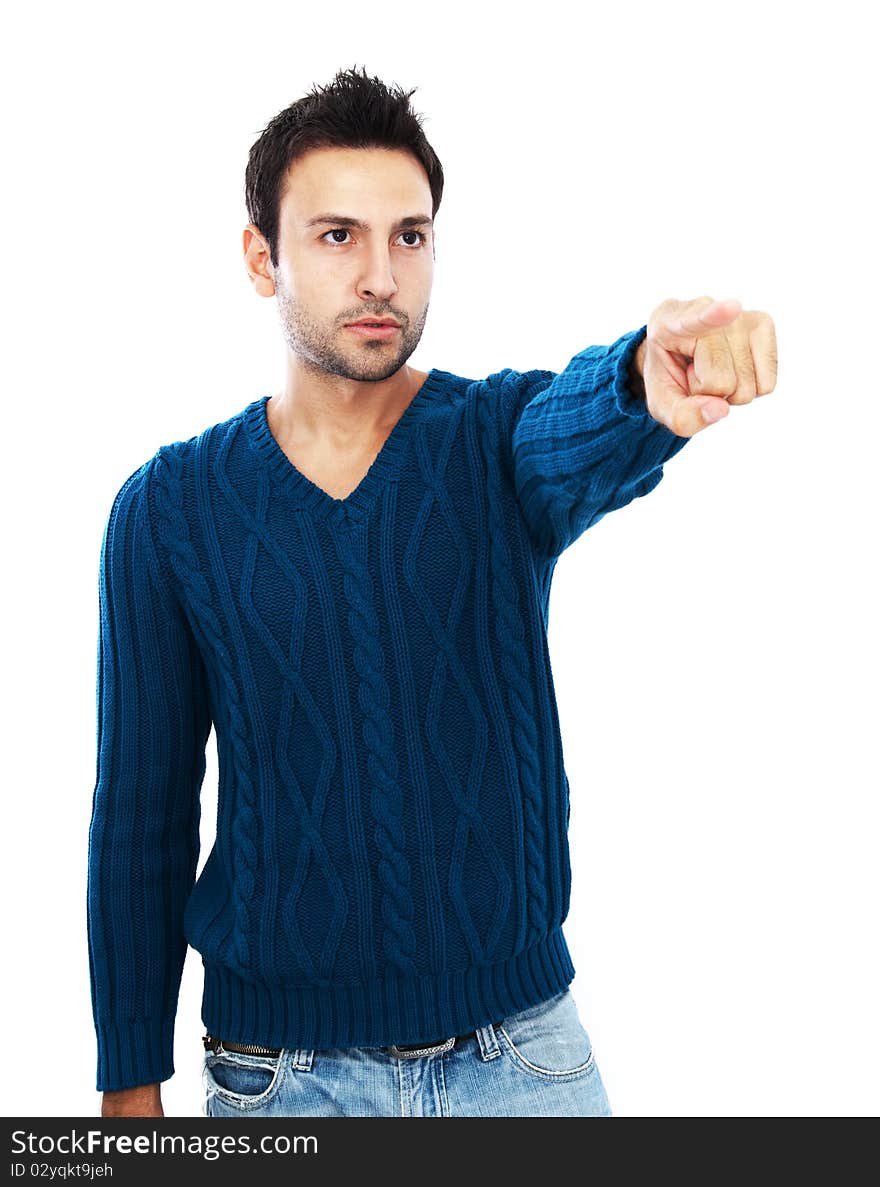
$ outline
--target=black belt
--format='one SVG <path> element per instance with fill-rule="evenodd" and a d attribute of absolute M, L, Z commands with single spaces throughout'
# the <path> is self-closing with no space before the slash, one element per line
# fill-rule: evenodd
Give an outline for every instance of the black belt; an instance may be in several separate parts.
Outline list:
<path fill-rule="evenodd" d="M 423 1055 L 434 1054 L 451 1049 L 456 1043 L 476 1036 L 476 1029 L 464 1034 L 441 1040 L 411 1044 L 396 1044 L 386 1045 L 386 1049 L 393 1055 L 403 1058 L 411 1058 Z M 250 1044 L 238 1044 L 217 1038 L 209 1034 L 204 1034 L 203 1039 L 204 1048 L 218 1054 L 222 1050 L 240 1053 L 278 1057 L 284 1049 Z M 498 1028 L 501 1024 L 501 1020 L 492 1024 Z"/>

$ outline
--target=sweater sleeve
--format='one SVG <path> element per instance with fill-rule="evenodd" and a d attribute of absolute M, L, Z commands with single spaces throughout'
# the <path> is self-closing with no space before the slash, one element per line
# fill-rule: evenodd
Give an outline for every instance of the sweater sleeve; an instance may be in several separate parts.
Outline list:
<path fill-rule="evenodd" d="M 610 346 L 590 346 L 575 355 L 560 374 L 546 371 L 507 374 L 522 381 L 516 405 L 512 430 L 511 459 L 516 495 L 535 545 L 548 556 L 557 556 L 604 515 L 651 491 L 661 481 L 663 464 L 679 452 L 689 439 L 677 435 L 649 414 L 644 398 L 630 386 L 630 366 L 639 345 L 647 334 L 647 325 L 622 336 Z"/>
<path fill-rule="evenodd" d="M 88 848 L 87 923 L 92 1004 L 97 1040 L 97 1090 L 104 1091 L 160 1082 L 173 1076 L 173 1036 L 178 997 L 187 945 L 183 930 L 183 911 L 195 877 L 199 847 L 200 791 L 205 771 L 205 748 L 212 724 L 204 667 L 187 621 L 161 568 L 149 522 L 149 486 L 152 458 L 127 479 L 113 501 L 101 544 L 97 681 L 97 760 Z"/>

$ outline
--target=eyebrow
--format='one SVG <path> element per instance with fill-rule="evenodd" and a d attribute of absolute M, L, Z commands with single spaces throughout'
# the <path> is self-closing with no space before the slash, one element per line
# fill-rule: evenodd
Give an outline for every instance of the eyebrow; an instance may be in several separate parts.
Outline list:
<path fill-rule="evenodd" d="M 305 224 L 306 228 L 326 223 L 332 223 L 342 227 L 349 227 L 368 232 L 372 229 L 367 223 L 352 217 L 330 213 L 322 213 L 311 218 Z M 433 226 L 433 220 L 426 215 L 417 214 L 401 218 L 395 225 L 394 229 L 426 225 Z"/>

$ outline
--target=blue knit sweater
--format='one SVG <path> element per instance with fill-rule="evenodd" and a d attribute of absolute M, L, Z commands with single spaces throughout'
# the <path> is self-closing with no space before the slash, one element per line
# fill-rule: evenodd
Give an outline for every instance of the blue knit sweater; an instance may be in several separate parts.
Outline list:
<path fill-rule="evenodd" d="M 687 442 L 650 417 L 628 371 L 645 326 L 606 346 L 587 346 L 560 372 L 503 370 L 478 381 L 433 368 L 355 491 L 333 499 L 292 465 L 268 428 L 265 396 L 189 440 L 163 446 L 124 482 L 113 502 L 100 548 L 97 767 L 89 840 L 87 923 L 99 1091 L 163 1081 L 172 1076 L 175 1015 L 187 943 L 200 953 L 204 968 L 203 1022 L 211 1033 L 231 1041 L 303 1048 L 421 1042 L 461 1033 L 542 1001 L 567 986 L 575 973 L 561 926 L 570 906 L 569 796 L 547 644 L 548 598 L 556 559 L 587 527 L 658 485 L 664 464 Z M 216 840 L 198 879 L 200 794 L 211 725 L 215 728 L 219 774 Z"/>

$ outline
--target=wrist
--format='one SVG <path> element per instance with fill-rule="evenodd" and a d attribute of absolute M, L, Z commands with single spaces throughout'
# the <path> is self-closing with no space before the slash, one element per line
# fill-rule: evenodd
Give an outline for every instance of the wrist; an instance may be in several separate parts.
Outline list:
<path fill-rule="evenodd" d="M 160 1083 L 142 1085 L 116 1090 L 107 1090 L 102 1093 L 101 1116 L 163 1116 Z"/>
<path fill-rule="evenodd" d="M 630 364 L 629 375 L 631 391 L 640 398 L 645 400 L 646 394 L 644 383 L 644 358 L 647 344 L 647 340 L 643 339 L 633 356 Z"/>

